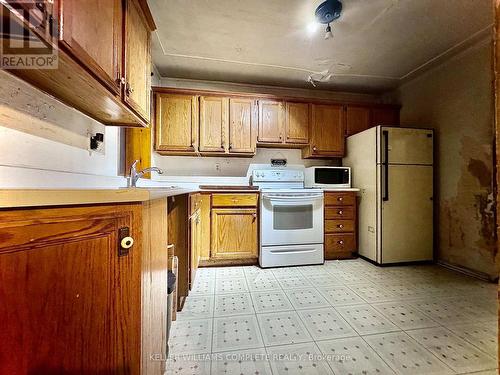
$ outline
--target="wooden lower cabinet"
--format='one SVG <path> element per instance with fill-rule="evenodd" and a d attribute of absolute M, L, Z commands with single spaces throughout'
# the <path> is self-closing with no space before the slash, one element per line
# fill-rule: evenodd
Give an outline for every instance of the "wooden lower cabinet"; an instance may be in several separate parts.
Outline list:
<path fill-rule="evenodd" d="M 197 270 L 199 266 L 201 251 L 201 244 L 203 240 L 201 230 L 202 229 L 201 222 L 201 210 L 199 207 L 193 214 L 190 218 L 190 283 L 190 291 L 194 284 Z"/>
<path fill-rule="evenodd" d="M 325 236 L 324 241 L 325 260 L 351 258 L 357 251 L 357 222 L 356 218 L 357 214 L 356 196 L 356 192 L 325 192 L 324 225 Z"/>
<path fill-rule="evenodd" d="M 2 324 L 0 331 L 0 341 L 6 345 L 0 345 L 0 374 L 94 373 L 139 374 L 141 367 L 141 258 L 143 242 L 142 229 L 142 204 L 134 204 L 0 211 L 0 320 Z M 128 228 L 128 235 L 134 238 L 134 242 L 127 254 L 120 255 L 120 228 Z"/>
<path fill-rule="evenodd" d="M 258 258 L 258 236 L 257 238 L 258 229 L 257 208 L 212 208 L 212 250 L 211 257 L 215 259 L 254 258 Z"/>

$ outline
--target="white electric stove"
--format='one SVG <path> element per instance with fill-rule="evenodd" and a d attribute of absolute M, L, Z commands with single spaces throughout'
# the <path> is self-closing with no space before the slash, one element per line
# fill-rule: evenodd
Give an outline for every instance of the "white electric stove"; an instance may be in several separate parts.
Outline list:
<path fill-rule="evenodd" d="M 296 169 L 268 169 L 266 170 L 254 170 L 252 174 L 252 184 L 259 187 L 261 191 L 260 250 L 259 260 L 261 267 L 272 267 L 298 265 L 322 264 L 324 260 L 323 243 L 324 235 L 323 212 L 323 192 L 318 189 L 304 189 L 304 171 Z"/>

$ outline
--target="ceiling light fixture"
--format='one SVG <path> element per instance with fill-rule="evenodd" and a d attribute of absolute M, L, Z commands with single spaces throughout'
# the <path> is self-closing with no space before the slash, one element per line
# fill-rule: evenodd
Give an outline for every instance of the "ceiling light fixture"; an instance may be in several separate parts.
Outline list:
<path fill-rule="evenodd" d="M 327 25 L 324 38 L 327 39 L 331 39 L 333 36 L 331 29 L 330 23 L 340 17 L 342 10 L 342 3 L 338 0 L 326 0 L 318 6 L 315 12 L 315 15 L 317 22 Z"/>

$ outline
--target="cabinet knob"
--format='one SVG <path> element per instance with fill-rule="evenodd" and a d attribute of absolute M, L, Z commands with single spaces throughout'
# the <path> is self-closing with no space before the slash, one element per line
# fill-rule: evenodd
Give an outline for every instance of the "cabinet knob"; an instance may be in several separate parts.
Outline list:
<path fill-rule="evenodd" d="M 337 200 L 339 201 L 343 201 L 343 197 L 338 197 Z"/>
<path fill-rule="evenodd" d="M 341 229 L 345 226 L 343 224 L 341 224 L 337 225 L 337 227 Z"/>
<path fill-rule="evenodd" d="M 126 88 L 126 95 L 129 96 L 130 96 L 131 92 L 132 94 L 134 90 L 133 89 L 130 85 L 130 84 L 127 83 Z"/>
<path fill-rule="evenodd" d="M 120 244 L 123 249 L 129 249 L 133 246 L 134 242 L 134 239 L 130 236 L 126 236 L 128 237 L 124 237 L 121 241 Z"/>
<path fill-rule="evenodd" d="M 341 211 L 340 209 L 338 212 L 339 215 L 342 215 L 343 213 L 342 209 Z"/>
<path fill-rule="evenodd" d="M 313 148 L 313 152 L 316 152 L 317 150 L 316 146 L 313 146 L 312 150 Z"/>
<path fill-rule="evenodd" d="M 339 240 L 338 243 L 338 244 L 343 245 L 344 243 L 344 241 L 343 240 Z"/>
<path fill-rule="evenodd" d="M 257 217 L 257 214 L 255 213 L 253 213 L 252 216 L 254 219 L 254 221 Z"/>

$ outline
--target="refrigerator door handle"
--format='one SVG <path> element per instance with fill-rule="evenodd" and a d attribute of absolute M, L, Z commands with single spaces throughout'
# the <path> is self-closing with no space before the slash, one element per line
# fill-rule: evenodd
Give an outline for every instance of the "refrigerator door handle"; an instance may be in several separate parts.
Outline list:
<path fill-rule="evenodd" d="M 384 201 L 388 201 L 389 199 L 389 143 L 389 133 L 386 129 L 381 133 L 383 134 L 384 146 L 383 175 L 384 173 L 383 180 L 383 185 L 382 192 L 383 190 L 382 200 Z"/>

